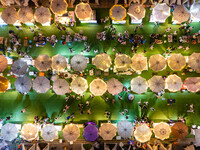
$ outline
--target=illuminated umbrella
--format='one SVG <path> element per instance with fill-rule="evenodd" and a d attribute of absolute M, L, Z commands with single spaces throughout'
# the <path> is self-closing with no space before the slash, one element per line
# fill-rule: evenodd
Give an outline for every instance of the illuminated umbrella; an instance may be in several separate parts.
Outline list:
<path fill-rule="evenodd" d="M 182 86 L 182 82 L 181 78 L 176 75 L 172 75 L 168 76 L 165 82 L 166 87 L 169 91 L 174 92 L 179 91 L 180 90 Z"/>
<path fill-rule="evenodd" d="M 150 140 L 150 139 L 152 135 L 151 129 L 146 125 L 148 124 L 139 124 L 141 125 L 137 126 L 135 131 L 134 132 L 134 136 L 136 140 L 142 143 L 144 143 Z"/>
<path fill-rule="evenodd" d="M 200 19 L 200 4 L 198 1 L 197 3 L 193 3 L 192 7 L 191 5 L 190 11 L 192 18 L 196 19 Z"/>
<path fill-rule="evenodd" d="M 148 85 L 146 79 L 139 76 L 134 78 L 131 80 L 131 90 L 136 93 L 141 94 L 141 93 L 145 93 L 148 87 Z"/>
<path fill-rule="evenodd" d="M 134 129 L 132 123 L 126 120 L 122 120 L 124 121 L 118 122 L 117 131 L 118 131 L 118 135 L 124 138 L 125 139 L 129 138 L 130 137 L 131 137 L 133 130 Z"/>
<path fill-rule="evenodd" d="M 145 17 L 145 13 L 146 11 L 144 7 L 142 5 L 138 4 L 135 3 L 135 4 L 130 5 L 128 11 L 128 13 L 126 13 L 132 17 L 134 17 L 134 19 L 139 20 L 143 19 Z"/>
<path fill-rule="evenodd" d="M 173 13 L 173 20 L 174 20 L 180 23 L 188 21 L 189 17 L 190 19 L 190 14 L 186 7 L 183 5 L 177 5 L 174 10 Z"/>
<path fill-rule="evenodd" d="M 71 62 L 71 67 L 76 71 L 83 71 L 87 66 L 87 59 L 82 55 L 76 55 L 72 57 Z"/>
<path fill-rule="evenodd" d="M 35 67 L 40 71 L 47 71 L 51 69 L 52 62 L 50 57 L 47 55 L 40 55 L 36 58 L 35 63 Z"/>
<path fill-rule="evenodd" d="M 188 58 L 188 64 L 192 69 L 196 70 L 200 70 L 200 53 L 192 53 Z"/>
<path fill-rule="evenodd" d="M 66 1 L 64 0 L 52 0 L 50 6 L 51 10 L 56 14 L 60 15 L 64 14 L 67 10 L 68 5 Z"/>
<path fill-rule="evenodd" d="M 39 131 L 37 126 L 33 124 L 29 124 L 31 123 L 27 124 L 26 124 L 22 127 L 21 134 L 22 139 L 29 141 L 35 140 L 36 139 L 38 135 L 38 131 Z"/>
<path fill-rule="evenodd" d="M 124 19 L 126 16 L 126 9 L 121 5 L 115 4 L 117 5 L 115 5 L 111 8 L 109 12 L 110 16 L 111 19 L 116 21 L 120 21 Z"/>
<path fill-rule="evenodd" d="M 124 54 L 120 54 L 116 56 L 115 61 L 115 65 L 118 71 L 126 71 L 130 69 L 131 67 L 131 63 L 132 63 L 131 59 L 128 55 Z"/>
<path fill-rule="evenodd" d="M 116 135 L 117 130 L 115 126 L 110 123 L 105 123 L 100 127 L 99 131 L 99 135 L 104 139 L 102 140 L 112 140 Z"/>
<path fill-rule="evenodd" d="M 165 22 L 165 21 L 170 15 L 170 7 L 165 3 L 160 3 L 156 5 L 153 9 L 152 13 L 155 21 L 161 22 Z"/>
<path fill-rule="evenodd" d="M 99 136 L 98 133 L 98 129 L 95 125 L 91 124 L 89 124 L 84 128 L 83 133 L 83 137 L 84 137 L 86 141 L 95 141 L 98 137 Z"/>
<path fill-rule="evenodd" d="M 31 21 L 34 17 L 33 11 L 32 8 L 28 7 L 24 7 L 20 8 L 18 12 L 19 18 L 19 20 L 23 23 L 31 22 Z"/>
<path fill-rule="evenodd" d="M 30 90 L 32 86 L 32 84 L 31 79 L 26 76 L 22 77 L 18 77 L 15 82 L 15 86 L 16 90 L 20 92 L 21 93 L 28 93 Z"/>
<path fill-rule="evenodd" d="M 16 137 L 17 139 L 18 134 L 18 130 L 15 124 L 9 123 L 5 124 L 3 127 L 2 125 L 1 132 L 1 136 L 2 136 L 4 140 L 9 141 L 11 141 L 15 139 Z"/>
<path fill-rule="evenodd" d="M 200 77 L 188 77 L 185 81 L 184 83 L 187 88 L 187 90 L 192 92 L 196 92 L 200 91 Z"/>
<path fill-rule="evenodd" d="M 80 20 L 89 20 L 90 19 L 92 14 L 92 10 L 89 4 L 87 3 L 78 3 L 80 4 L 76 5 L 75 10 L 76 17 Z"/>
<path fill-rule="evenodd" d="M 148 84 L 149 82 L 149 88 L 154 92 L 158 93 L 162 91 L 162 89 L 163 91 L 165 87 L 165 83 L 162 77 L 163 76 L 153 76 L 150 80 L 149 78 Z"/>
<path fill-rule="evenodd" d="M 16 9 L 13 7 L 8 7 L 2 11 L 2 15 L 1 16 L 3 20 L 6 24 L 14 24 L 18 19 L 18 15 Z"/>
<path fill-rule="evenodd" d="M 161 71 L 165 69 L 166 67 L 166 62 L 165 57 L 161 56 L 163 55 L 157 54 L 156 55 L 152 55 L 149 60 L 149 66 L 152 70 L 158 72 L 156 71 Z"/>
<path fill-rule="evenodd" d="M 171 129 L 172 133 L 171 133 L 174 138 L 180 139 L 185 138 L 188 134 L 188 128 L 184 123 L 180 122 L 176 122 L 172 127 Z"/>
<path fill-rule="evenodd" d="M 49 9 L 45 7 L 41 6 L 43 7 L 40 7 L 36 8 L 35 15 L 34 13 L 35 19 L 36 21 L 42 24 L 44 24 L 50 21 L 51 17 L 51 13 Z"/>
<path fill-rule="evenodd" d="M 23 75 L 27 73 L 28 66 L 26 62 L 20 59 L 16 60 L 15 60 L 11 67 L 11 69 L 13 73 L 14 74 L 19 75 Z"/>
<path fill-rule="evenodd" d="M 180 54 L 172 54 L 168 59 L 168 64 L 171 69 L 175 71 L 179 71 L 183 69 L 184 68 L 186 64 L 186 60 L 185 57 Z"/>
<path fill-rule="evenodd" d="M 139 54 L 135 54 L 132 58 L 132 68 L 136 71 L 142 71 L 147 69 L 147 57 L 142 56 L 144 55 Z"/>
<path fill-rule="evenodd" d="M 50 82 L 46 77 L 42 76 L 37 76 L 35 80 L 33 82 L 33 89 L 38 93 L 46 93 L 50 88 Z"/>
<path fill-rule="evenodd" d="M 155 135 L 155 137 L 162 140 L 170 138 L 169 137 L 171 132 L 171 128 L 170 127 L 167 123 L 162 122 L 160 123 L 155 125 L 153 131 Z"/>
<path fill-rule="evenodd" d="M 101 79 L 94 79 L 90 84 L 90 90 L 92 94 L 96 96 L 100 96 L 104 94 L 106 92 L 107 88 L 107 86 L 105 82 Z"/>
<path fill-rule="evenodd" d="M 65 140 L 70 141 L 76 141 L 80 135 L 80 130 L 77 125 L 73 124 L 69 124 L 65 125 L 65 126 L 63 130 L 63 136 Z"/>
<path fill-rule="evenodd" d="M 0 76 L 0 93 L 4 92 L 8 89 L 9 85 L 9 80 L 6 78 L 2 76 Z"/>
<path fill-rule="evenodd" d="M 56 139 L 58 139 L 58 131 L 55 126 L 51 124 L 48 124 L 44 126 L 41 130 L 41 137 L 46 141 L 52 141 Z"/>
<path fill-rule="evenodd" d="M 52 57 L 52 69 L 54 69 L 58 71 L 64 70 L 67 66 L 67 62 L 65 57 L 59 54 L 58 54 Z"/>
<path fill-rule="evenodd" d="M 110 78 L 112 79 L 108 80 L 107 85 L 108 92 L 113 95 L 116 95 L 122 92 L 123 90 L 123 84 L 121 82 L 114 78 Z"/>
<path fill-rule="evenodd" d="M 96 55 L 92 63 L 99 69 L 104 71 L 110 68 L 110 67 L 112 63 L 111 57 L 107 54 L 105 53 L 100 54 Z"/>
<path fill-rule="evenodd" d="M 85 92 L 87 90 L 88 86 L 87 80 L 81 77 L 79 77 L 75 78 L 73 81 L 72 79 L 71 86 L 72 91 L 76 93 L 77 94 L 81 94 Z"/>
<path fill-rule="evenodd" d="M 58 95 L 66 95 L 64 94 L 69 93 L 69 86 L 68 82 L 64 79 L 57 79 L 53 84 L 53 88 L 54 92 Z"/>
<path fill-rule="evenodd" d="M 6 58 L 2 55 L 0 55 L 0 73 L 1 73 L 7 68 L 8 64 L 8 62 Z"/>

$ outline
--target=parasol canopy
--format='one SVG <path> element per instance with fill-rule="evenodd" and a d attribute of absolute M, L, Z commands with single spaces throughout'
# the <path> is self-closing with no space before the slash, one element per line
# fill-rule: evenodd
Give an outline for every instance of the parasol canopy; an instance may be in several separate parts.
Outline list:
<path fill-rule="evenodd" d="M 6 78 L 2 76 L 0 76 L 0 93 L 4 92 L 8 89 L 9 85 L 9 80 Z"/>
<path fill-rule="evenodd" d="M 190 11 L 192 19 L 199 19 L 200 21 L 200 2 L 194 3 L 196 2 L 194 2 L 190 9 Z"/>
<path fill-rule="evenodd" d="M 53 88 L 54 92 L 58 95 L 66 95 L 64 94 L 69 93 L 69 86 L 68 82 L 64 79 L 57 79 L 53 84 Z"/>
<path fill-rule="evenodd" d="M 184 82 L 185 85 L 188 91 L 195 92 L 196 92 L 200 91 L 200 77 L 188 77 Z"/>
<path fill-rule="evenodd" d="M 108 92 L 113 95 L 116 95 L 122 92 L 123 90 L 123 84 L 121 82 L 114 78 L 110 78 L 112 79 L 108 80 L 107 85 Z"/>
<path fill-rule="evenodd" d="M 65 69 L 67 66 L 67 61 L 65 57 L 59 54 L 58 54 L 52 57 L 52 69 L 59 71 L 61 71 L 65 70 Z"/>
<path fill-rule="evenodd" d="M 33 82 L 33 89 L 38 93 L 46 93 L 50 88 L 50 82 L 46 77 L 42 76 L 37 76 Z"/>
<path fill-rule="evenodd" d="M 110 17 L 111 19 L 116 21 L 120 21 L 124 19 L 125 19 L 126 15 L 126 9 L 121 5 L 115 4 L 117 5 L 113 5 L 109 12 Z"/>
<path fill-rule="evenodd" d="M 185 22 L 189 20 L 190 16 L 190 14 L 186 7 L 183 5 L 177 5 L 174 10 L 173 13 L 173 20 L 177 21 L 179 23 Z"/>
<path fill-rule="evenodd" d="M 87 3 L 78 3 L 80 4 L 76 5 L 75 10 L 76 17 L 80 20 L 89 20 L 90 19 L 92 14 L 92 10 L 89 4 Z"/>
<path fill-rule="evenodd" d="M 6 24 L 14 24 L 18 19 L 18 15 L 16 9 L 13 7 L 8 7 L 2 11 L 2 15 L 1 16 L 3 20 Z"/>
<path fill-rule="evenodd" d="M 1 132 L 1 136 L 2 136 L 4 140 L 9 141 L 11 141 L 15 139 L 16 137 L 17 139 L 18 134 L 18 130 L 15 124 L 9 123 L 5 124 L 3 127 L 2 125 Z"/>
<path fill-rule="evenodd" d="M 49 9 L 45 7 L 41 6 L 43 7 L 40 7 L 36 8 L 35 15 L 34 13 L 35 19 L 36 21 L 42 24 L 44 24 L 50 21 L 51 17 L 51 13 Z"/>
<path fill-rule="evenodd" d="M 186 65 L 186 61 L 185 57 L 180 54 L 172 54 L 168 59 L 168 64 L 170 68 L 174 71 L 178 71 L 182 70 L 185 66 Z"/>
<path fill-rule="evenodd" d="M 68 5 L 66 1 L 64 0 L 52 0 L 50 6 L 50 7 L 53 12 L 54 13 L 60 15 L 64 14 L 67 10 Z"/>
<path fill-rule="evenodd" d="M 136 140 L 142 143 L 144 143 L 150 140 L 150 139 L 152 135 L 151 129 L 146 125 L 148 124 L 139 124 L 141 125 L 137 126 L 135 131 L 134 132 L 134 136 Z"/>
<path fill-rule="evenodd" d="M 99 131 L 99 135 L 104 139 L 102 140 L 112 140 L 116 135 L 117 130 L 115 126 L 113 124 L 109 123 L 102 123 L 104 124 L 100 127 Z"/>
<path fill-rule="evenodd" d="M 88 84 L 87 80 L 81 77 L 76 77 L 73 81 L 72 79 L 71 86 L 72 91 L 76 93 L 77 94 L 81 94 L 85 92 L 88 88 Z"/>
<path fill-rule="evenodd" d="M 58 139 L 58 131 L 55 126 L 51 124 L 48 124 L 44 126 L 41 130 L 41 137 L 46 141 L 52 141 L 56 139 Z"/>
<path fill-rule="evenodd" d="M 166 61 L 165 57 L 161 56 L 163 55 L 157 54 L 156 55 L 152 55 L 149 60 L 149 66 L 152 70 L 158 72 L 156 71 L 161 71 L 165 69 L 166 67 Z"/>
<path fill-rule="evenodd" d="M 40 71 L 47 71 L 51 69 L 52 62 L 50 57 L 47 55 L 40 55 L 36 58 L 35 63 L 35 67 Z"/>
<path fill-rule="evenodd" d="M 118 131 L 118 135 L 124 138 L 125 139 L 129 138 L 130 137 L 131 137 L 133 130 L 134 129 L 132 123 L 126 120 L 122 120 L 124 121 L 118 122 L 117 131 Z"/>
<path fill-rule="evenodd" d="M 149 78 L 148 84 L 149 82 L 149 88 L 154 92 L 158 93 L 162 91 L 162 89 L 163 91 L 165 87 L 165 83 L 162 77 L 163 76 L 153 76 L 150 80 Z"/>
<path fill-rule="evenodd" d="M 188 58 L 188 64 L 192 69 L 196 70 L 200 70 L 200 53 L 192 53 Z"/>
<path fill-rule="evenodd" d="M 167 89 L 172 92 L 175 92 L 180 90 L 182 86 L 182 82 L 181 78 L 176 75 L 170 75 L 170 77 L 169 75 L 165 81 L 166 89 Z"/>
<path fill-rule="evenodd" d="M 110 68 L 110 67 L 112 63 L 111 57 L 107 54 L 106 53 L 102 53 L 97 55 L 96 55 L 93 61 L 92 62 L 97 68 L 103 71 L 104 71 Z"/>
<path fill-rule="evenodd" d="M 63 136 L 65 140 L 70 141 L 76 141 L 80 135 L 80 130 L 77 125 L 73 124 L 69 124 L 65 125 L 65 126 L 63 130 Z"/>
<path fill-rule="evenodd" d="M 87 59 L 82 55 L 76 55 L 72 57 L 71 62 L 71 67 L 76 71 L 83 71 L 87 66 Z"/>
<path fill-rule="evenodd" d="M 35 140 L 36 139 L 38 135 L 38 131 L 39 131 L 37 126 L 33 124 L 29 124 L 31 123 L 27 124 L 24 124 L 21 130 L 21 135 L 22 139 L 29 141 Z"/>
<path fill-rule="evenodd" d="M 18 77 L 15 82 L 15 87 L 17 91 L 20 91 L 18 92 L 25 94 L 23 93 L 28 93 L 30 90 L 32 86 L 32 84 L 31 79 L 26 76 L 22 76 L 24 77 Z"/>
<path fill-rule="evenodd" d="M 83 137 L 84 137 L 86 141 L 95 141 L 98 137 L 99 136 L 98 133 L 98 129 L 95 125 L 91 124 L 89 124 L 84 128 L 83 133 Z"/>
<path fill-rule="evenodd" d="M 144 7 L 140 4 L 135 3 L 135 4 L 130 5 L 128 10 L 127 14 L 134 18 L 134 19 L 139 20 L 143 19 L 145 17 L 145 13 L 146 11 Z"/>
<path fill-rule="evenodd" d="M 170 138 L 169 137 L 171 132 L 171 128 L 170 127 L 167 123 L 162 122 L 157 124 L 154 126 L 154 127 L 153 131 L 155 135 L 155 137 L 162 140 Z"/>
<path fill-rule="evenodd" d="M 142 56 L 144 55 L 139 54 L 135 54 L 132 58 L 132 68 L 136 71 L 140 71 L 147 70 L 147 57 Z"/>
<path fill-rule="evenodd" d="M 131 63 L 132 63 L 131 59 L 128 55 L 124 54 L 120 54 L 116 56 L 115 61 L 116 62 L 114 62 L 116 67 L 118 71 L 126 71 L 130 69 L 131 67 Z"/>
<path fill-rule="evenodd" d="M 136 93 L 141 94 L 141 93 L 145 93 L 148 87 L 148 85 L 146 79 L 142 77 L 139 76 L 134 78 L 131 80 L 131 90 Z"/>
<path fill-rule="evenodd" d="M 0 73 L 4 72 L 4 71 L 7 67 L 8 66 L 8 62 L 6 58 L 4 57 L 6 56 L 0 55 Z"/>
<path fill-rule="evenodd" d="M 95 96 L 102 96 L 107 90 L 107 86 L 105 82 L 101 79 L 94 79 L 90 84 L 90 89 L 91 93 Z"/>
<path fill-rule="evenodd" d="M 188 128 L 184 123 L 180 122 L 176 122 L 172 127 L 171 129 L 172 133 L 171 133 L 174 138 L 180 139 L 185 138 L 188 134 Z"/>
<path fill-rule="evenodd" d="M 153 9 L 152 13 L 155 21 L 160 22 L 165 22 L 165 21 L 170 15 L 170 7 L 165 3 L 158 3 Z"/>
<path fill-rule="evenodd" d="M 15 74 L 21 76 L 21 75 L 25 75 L 27 72 L 28 66 L 26 62 L 20 59 L 16 60 L 15 60 L 12 65 L 11 68 L 11 69 L 14 75 Z"/>
<path fill-rule="evenodd" d="M 18 12 L 19 20 L 23 23 L 31 22 L 34 17 L 33 11 L 32 8 L 28 7 L 24 7 L 20 8 Z"/>

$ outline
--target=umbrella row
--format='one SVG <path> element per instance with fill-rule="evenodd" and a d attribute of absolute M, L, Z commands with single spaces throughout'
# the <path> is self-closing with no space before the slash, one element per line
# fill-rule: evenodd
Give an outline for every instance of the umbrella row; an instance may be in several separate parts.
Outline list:
<path fill-rule="evenodd" d="M 145 123 L 137 125 L 134 131 L 134 127 L 130 121 L 125 120 L 118 123 L 117 127 L 114 125 L 110 123 L 103 123 L 101 127 L 98 130 L 98 128 L 95 124 L 91 122 L 84 128 L 83 133 L 83 137 L 88 141 L 95 141 L 99 136 L 99 135 L 105 140 L 112 140 L 116 135 L 116 133 L 123 138 L 126 139 L 133 137 L 138 141 L 142 143 L 144 143 L 150 140 L 152 136 L 152 129 L 146 124 Z M 40 127 L 39 127 L 34 124 L 25 124 L 22 128 L 20 132 L 23 139 L 28 141 L 37 140 L 39 139 L 39 131 L 41 131 L 41 137 L 46 141 L 52 141 L 58 139 L 58 131 L 56 127 L 52 124 L 48 124 L 44 126 L 40 130 Z M 162 122 L 160 123 L 156 123 L 154 126 L 153 130 L 155 137 L 159 139 L 164 140 L 169 138 L 170 134 L 174 137 L 178 139 L 181 139 L 187 136 L 188 132 L 188 128 L 184 123 L 180 122 L 175 123 L 171 128 L 167 123 Z M 67 124 L 62 131 L 64 139 L 70 142 L 71 141 L 75 141 L 79 138 L 80 134 L 80 130 L 78 126 L 74 124 Z M 18 137 L 18 130 L 15 124 L 7 123 L 2 127 L 1 131 L 1 135 L 5 141 L 11 141 Z"/>

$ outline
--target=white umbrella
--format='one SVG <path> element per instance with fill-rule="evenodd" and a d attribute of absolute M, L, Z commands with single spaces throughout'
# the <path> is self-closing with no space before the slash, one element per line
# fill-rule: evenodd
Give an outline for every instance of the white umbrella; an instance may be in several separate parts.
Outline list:
<path fill-rule="evenodd" d="M 54 92 L 58 95 L 66 95 L 64 94 L 69 93 L 69 86 L 68 82 L 64 79 L 57 79 L 53 84 L 53 88 Z"/>
<path fill-rule="evenodd" d="M 58 139 L 58 131 L 55 126 L 51 124 L 48 124 L 44 126 L 41 130 L 41 134 L 42 138 L 46 141 L 52 141 L 56 139 Z"/>
<path fill-rule="evenodd" d="M 194 2 L 190 9 L 190 11 L 192 19 L 199 19 L 200 21 L 200 2 L 194 3 L 196 2 Z"/>
<path fill-rule="evenodd" d="M 110 67 L 112 63 L 111 57 L 107 54 L 106 53 L 103 53 L 96 55 L 93 61 L 92 62 L 97 68 L 104 71 L 110 68 Z"/>
<path fill-rule="evenodd" d="M 166 67 L 166 62 L 165 57 L 161 56 L 163 55 L 157 54 L 156 55 L 152 55 L 149 60 L 149 67 L 154 71 L 161 71 L 165 69 Z"/>
<path fill-rule="evenodd" d="M 165 87 L 165 83 L 162 77 L 163 76 L 153 76 L 150 80 L 149 78 L 148 84 L 149 82 L 149 87 L 152 91 L 157 93 L 162 91 L 162 89 L 163 91 Z"/>
<path fill-rule="evenodd" d="M 94 79 L 90 84 L 90 90 L 93 95 L 98 96 L 102 96 L 107 90 L 107 86 L 105 82 L 101 79 Z"/>
<path fill-rule="evenodd" d="M 177 21 L 179 23 L 185 22 L 189 20 L 190 16 L 190 14 L 186 7 L 183 5 L 177 5 L 174 10 L 173 13 L 173 20 Z"/>
<path fill-rule="evenodd" d="M 89 20 L 90 19 L 92 14 L 92 10 L 89 4 L 87 3 L 78 3 L 80 4 L 76 5 L 75 10 L 76 17 L 80 20 Z"/>
<path fill-rule="evenodd" d="M 59 71 L 60 71 L 64 70 L 67 66 L 67 61 L 65 57 L 59 54 L 58 54 L 52 57 L 52 69 Z"/>
<path fill-rule="evenodd" d="M 71 87 L 72 91 L 76 93 L 77 94 L 81 94 L 85 92 L 87 90 L 88 86 L 87 80 L 81 77 L 76 77 L 76 78 L 72 80 L 71 85 Z"/>
<path fill-rule="evenodd" d="M 99 129 L 99 134 L 103 139 L 104 140 L 112 140 L 116 135 L 117 130 L 115 126 L 113 124 L 109 123 L 103 123 L 103 124 Z"/>
<path fill-rule="evenodd" d="M 171 132 L 171 128 L 170 127 L 167 123 L 162 122 L 157 124 L 154 126 L 154 127 L 153 131 L 155 135 L 155 137 L 162 140 L 170 138 L 169 137 Z"/>
<path fill-rule="evenodd" d="M 126 9 L 121 5 L 116 5 L 118 4 L 115 5 L 111 8 L 109 12 L 110 16 L 111 19 L 116 21 L 120 21 L 124 19 L 126 16 Z"/>
<path fill-rule="evenodd" d="M 67 10 L 68 5 L 66 1 L 64 0 L 52 0 L 50 6 L 51 10 L 56 14 L 60 15 L 64 14 Z"/>
<path fill-rule="evenodd" d="M 131 90 L 136 93 L 141 94 L 141 93 L 145 93 L 148 87 L 148 85 L 146 79 L 139 76 L 134 78 L 131 80 Z"/>
<path fill-rule="evenodd" d="M 15 82 L 15 86 L 16 90 L 20 92 L 21 93 L 28 93 L 30 90 L 32 86 L 32 84 L 31 79 L 26 76 L 22 77 L 18 77 Z"/>
<path fill-rule="evenodd" d="M 37 138 L 38 134 L 38 127 L 36 125 L 32 124 L 28 123 L 30 124 L 27 124 L 23 125 L 21 132 L 21 135 L 22 139 L 29 141 L 35 140 Z"/>
<path fill-rule="evenodd" d="M 83 71 L 87 66 L 87 59 L 82 55 L 76 55 L 72 57 L 71 62 L 71 67 L 76 71 Z"/>
<path fill-rule="evenodd" d="M 200 77 L 188 77 L 184 82 L 185 85 L 188 91 L 195 92 L 196 92 L 200 91 Z"/>
<path fill-rule="evenodd" d="M 8 64 L 8 62 L 6 58 L 2 55 L 0 55 L 0 73 L 1 73 L 7 68 Z"/>
<path fill-rule="evenodd" d="M 15 139 L 16 137 L 17 139 L 18 134 L 18 130 L 15 124 L 9 123 L 5 124 L 1 129 L 1 136 L 2 136 L 4 140 L 9 141 L 11 141 Z"/>
<path fill-rule="evenodd" d="M 19 18 L 19 20 L 23 23 L 31 22 L 31 21 L 34 17 L 33 11 L 32 8 L 28 7 L 24 7 L 20 8 L 18 12 Z"/>
<path fill-rule="evenodd" d="M 51 17 L 51 13 L 49 9 L 45 7 L 41 6 L 43 7 L 40 7 L 36 8 L 35 15 L 34 13 L 35 19 L 36 21 L 42 24 L 44 24 L 50 21 Z"/>
<path fill-rule="evenodd" d="M 200 70 L 200 53 L 192 53 L 188 58 L 188 64 L 192 69 L 196 70 Z"/>
<path fill-rule="evenodd" d="M 135 131 L 134 132 L 134 136 L 136 140 L 142 143 L 146 143 L 145 142 L 149 141 L 152 135 L 151 129 L 145 124 L 140 124 L 142 125 L 137 126 Z"/>
<path fill-rule="evenodd" d="M 139 20 L 143 19 L 145 17 L 145 13 L 146 11 L 144 7 L 140 4 L 135 3 L 135 4 L 130 5 L 128 11 L 128 13 L 126 13 L 132 17 L 134 17 L 134 19 Z"/>
<path fill-rule="evenodd" d="M 121 82 L 114 78 L 110 78 L 112 79 L 108 80 L 107 85 L 108 92 L 113 95 L 116 95 L 122 92 L 123 90 L 123 84 Z"/>
<path fill-rule="evenodd" d="M 15 60 L 12 65 L 11 68 L 12 72 L 15 74 L 21 76 L 19 75 L 23 75 L 27 73 L 28 66 L 26 62 L 20 59 L 16 60 Z"/>
<path fill-rule="evenodd" d="M 170 15 L 170 7 L 165 3 L 160 3 L 156 5 L 153 9 L 152 13 L 155 21 L 161 22 L 165 22 L 165 21 Z"/>
<path fill-rule="evenodd" d="M 1 16 L 4 22 L 8 24 L 14 24 L 18 19 L 18 15 L 16 9 L 13 7 L 8 7 L 2 11 L 2 15 Z"/>
<path fill-rule="evenodd" d="M 51 69 L 52 62 L 50 57 L 47 55 L 40 55 L 36 58 L 35 63 L 35 67 L 40 71 L 47 71 Z"/>
<path fill-rule="evenodd" d="M 165 82 L 166 87 L 165 88 L 172 92 L 175 92 L 180 90 L 182 86 L 182 82 L 181 78 L 176 75 L 172 75 L 168 76 Z"/>
<path fill-rule="evenodd" d="M 131 67 L 131 63 L 132 63 L 131 59 L 128 55 L 124 54 L 120 54 L 116 56 L 115 61 L 116 62 L 114 62 L 116 67 L 118 71 L 126 71 L 130 69 Z"/>
<path fill-rule="evenodd" d="M 33 89 L 38 93 L 46 93 L 50 88 L 50 81 L 45 77 L 43 76 L 40 76 L 36 77 L 36 78 L 33 82 Z"/>
<path fill-rule="evenodd" d="M 69 124 L 65 125 L 65 126 L 63 130 L 63 136 L 65 140 L 70 141 L 76 141 L 80 135 L 80 130 L 78 126 L 74 124 Z"/>
<path fill-rule="evenodd" d="M 124 121 L 118 122 L 117 131 L 118 131 L 118 135 L 124 138 L 125 139 L 129 138 L 130 137 L 131 137 L 133 131 L 133 127 L 132 123 L 126 120 L 122 120 Z"/>
<path fill-rule="evenodd" d="M 184 68 L 186 64 L 186 60 L 185 57 L 180 54 L 172 54 L 168 59 L 168 64 L 171 69 L 175 71 L 179 71 L 183 69 Z"/>
<path fill-rule="evenodd" d="M 140 71 L 147 70 L 147 57 L 142 56 L 144 55 L 139 54 L 135 54 L 132 58 L 132 68 L 136 71 Z"/>

